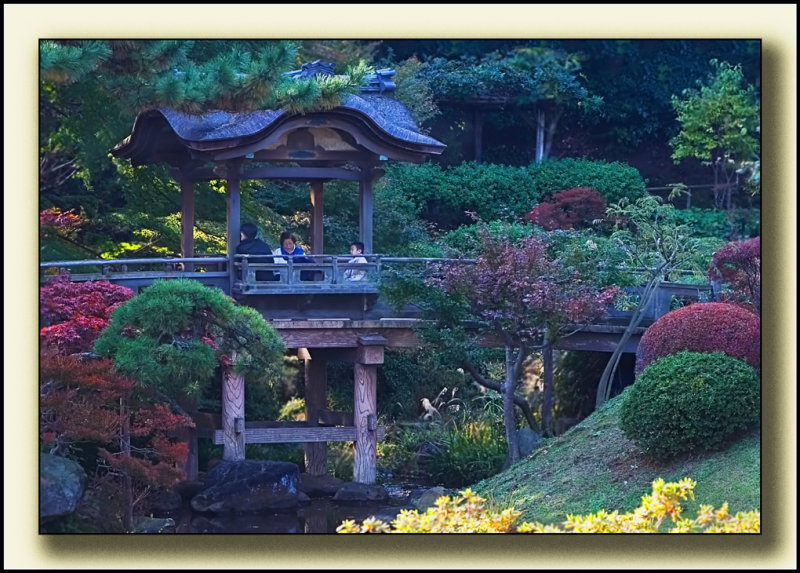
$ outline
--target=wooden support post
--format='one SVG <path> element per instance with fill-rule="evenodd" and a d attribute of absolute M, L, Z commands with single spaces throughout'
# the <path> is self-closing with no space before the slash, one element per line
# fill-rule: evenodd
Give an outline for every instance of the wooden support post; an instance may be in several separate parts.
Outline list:
<path fill-rule="evenodd" d="M 372 184 L 372 170 L 367 168 L 362 168 L 362 176 L 359 183 L 359 197 L 360 201 L 359 220 L 360 239 L 364 245 L 363 254 L 369 254 L 373 253 L 373 207 Z"/>
<path fill-rule="evenodd" d="M 483 115 L 480 110 L 476 110 L 473 117 L 474 123 L 474 158 L 475 162 L 480 163 L 482 158 L 482 147 Z"/>
<path fill-rule="evenodd" d="M 223 370 L 222 405 L 222 423 L 224 436 L 223 451 L 223 460 L 230 461 L 241 461 L 245 459 L 245 439 L 244 424 L 245 412 L 244 408 L 245 402 L 245 391 L 244 378 L 230 367 Z M 234 351 L 231 357 L 232 363 L 237 358 Z"/>
<path fill-rule="evenodd" d="M 298 356 L 305 355 L 305 392 L 306 422 L 309 427 L 318 426 L 320 411 L 326 409 L 326 377 L 327 363 L 324 359 L 311 356 L 307 351 L 304 353 L 298 352 Z M 320 476 L 327 474 L 327 444 L 323 442 L 304 443 L 305 459 L 305 472 L 310 475 Z"/>
<path fill-rule="evenodd" d="M 311 181 L 311 196 L 312 214 L 311 221 L 312 225 L 311 234 L 311 250 L 312 254 L 322 254 L 324 241 L 323 220 L 324 203 L 323 198 L 323 183 L 321 180 Z"/>
<path fill-rule="evenodd" d="M 377 365 L 383 363 L 384 355 L 384 350 L 387 340 L 380 335 L 365 335 L 359 337 L 354 368 L 354 423 L 356 434 L 354 453 L 354 462 L 353 481 L 366 484 L 375 484 L 377 475 L 377 397 L 376 393 L 377 379 Z"/>
<path fill-rule="evenodd" d="M 197 427 L 192 428 L 187 428 L 179 432 L 179 439 L 187 442 L 188 450 L 188 455 L 184 467 L 187 481 L 196 481 L 199 477 L 199 457 L 198 438 Z M 193 398 L 185 397 L 178 399 L 178 405 L 194 420 L 197 410 L 197 400 Z"/>
<path fill-rule="evenodd" d="M 227 245 L 228 269 L 230 277 L 229 294 L 233 292 L 233 286 L 236 274 L 233 262 L 236 249 L 240 241 L 240 180 L 237 165 L 229 165 L 226 191 L 227 215 Z"/>
<path fill-rule="evenodd" d="M 184 258 L 192 258 L 194 255 L 193 236 L 194 216 L 194 189 L 193 182 L 188 180 L 181 180 L 181 256 Z M 193 270 L 194 265 L 191 263 L 184 263 L 184 270 L 188 272 Z"/>

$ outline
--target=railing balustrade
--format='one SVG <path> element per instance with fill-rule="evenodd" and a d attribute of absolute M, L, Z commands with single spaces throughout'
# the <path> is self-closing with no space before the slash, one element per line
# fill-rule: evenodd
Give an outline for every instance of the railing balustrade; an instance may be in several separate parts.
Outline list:
<path fill-rule="evenodd" d="M 349 263 L 353 255 L 305 254 L 305 259 L 311 262 L 297 262 L 291 257 L 236 254 L 233 263 L 233 295 L 285 294 L 378 294 L 378 281 L 389 266 L 409 268 L 419 264 L 429 272 L 437 266 L 446 263 L 474 264 L 476 259 L 405 257 L 392 257 L 375 254 L 364 254 L 365 263 Z M 230 288 L 229 261 L 226 256 L 205 256 L 186 258 L 173 257 L 155 258 L 104 259 L 40 262 L 40 282 L 44 282 L 52 275 L 65 270 L 70 272 L 70 279 L 74 281 L 108 280 L 137 290 L 158 278 L 192 278 L 210 286 L 218 286 L 226 291 Z M 717 289 L 708 283 L 663 282 L 655 301 L 647 313 L 649 319 L 654 320 L 669 311 L 675 303 L 714 300 Z M 631 314 L 629 309 L 609 308 L 609 319 L 623 319 Z M 671 273 L 671 278 L 698 276 L 696 272 L 680 270 Z M 635 286 L 625 289 L 632 305 L 640 289 Z M 629 270 L 643 275 L 649 269 L 638 268 Z M 281 257 L 285 262 L 276 262 Z M 262 262 L 266 258 L 273 262 Z"/>

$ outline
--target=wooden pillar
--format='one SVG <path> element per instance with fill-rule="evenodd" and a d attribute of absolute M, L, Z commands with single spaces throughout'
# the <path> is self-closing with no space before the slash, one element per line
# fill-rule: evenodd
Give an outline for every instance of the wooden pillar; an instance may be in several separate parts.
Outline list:
<path fill-rule="evenodd" d="M 311 250 L 312 254 L 323 254 L 323 213 L 324 209 L 323 192 L 323 183 L 321 180 L 311 181 L 310 193 L 312 209 L 311 222 L 312 226 L 311 233 Z"/>
<path fill-rule="evenodd" d="M 359 221 L 360 239 L 364 245 L 363 254 L 369 254 L 373 253 L 373 207 L 372 184 L 372 169 L 362 168 L 362 176 L 359 182 L 359 199 L 360 203 L 359 216 Z"/>
<path fill-rule="evenodd" d="M 375 484 L 377 475 L 377 397 L 376 393 L 377 379 L 377 365 L 383 363 L 384 355 L 384 350 L 387 340 L 380 335 L 365 335 L 359 337 L 354 367 L 354 422 L 356 437 L 354 452 L 354 459 L 353 482 L 368 484 Z"/>
<path fill-rule="evenodd" d="M 194 255 L 193 236 L 194 216 L 194 186 L 192 181 L 182 179 L 180 183 L 181 187 L 181 256 L 184 258 L 192 258 Z M 184 270 L 189 271 L 193 270 L 193 263 L 184 263 Z"/>
<path fill-rule="evenodd" d="M 482 139 L 483 117 L 481 110 L 475 110 L 474 115 L 474 159 L 476 162 L 480 162 L 482 157 Z"/>
<path fill-rule="evenodd" d="M 245 459 L 245 412 L 244 408 L 245 402 L 245 390 L 244 377 L 237 373 L 230 367 L 223 370 L 222 405 L 223 447 L 223 460 L 230 461 L 241 461 Z M 232 363 L 236 358 L 235 350 L 231 358 Z"/>
<path fill-rule="evenodd" d="M 305 357 L 305 404 L 306 422 L 309 427 L 318 426 L 319 412 L 326 408 L 326 389 L 327 381 L 326 377 L 327 361 L 320 357 L 310 355 L 306 349 L 299 349 L 298 356 Z M 310 475 L 320 476 L 327 474 L 327 442 L 314 442 L 304 444 L 305 456 L 305 472 Z"/>
<path fill-rule="evenodd" d="M 199 452 L 197 430 L 196 428 L 187 428 L 179 431 L 179 440 L 186 441 L 188 448 L 188 455 L 184 467 L 187 481 L 196 481 L 199 477 Z M 197 399 L 185 397 L 178 398 L 178 404 L 184 411 L 188 415 L 194 420 L 197 410 Z"/>
<path fill-rule="evenodd" d="M 228 175 L 228 183 L 226 189 L 227 217 L 227 245 L 228 267 L 230 277 L 229 294 L 232 293 L 232 289 L 236 274 L 233 263 L 236 248 L 240 241 L 240 182 L 238 171 L 230 169 Z"/>

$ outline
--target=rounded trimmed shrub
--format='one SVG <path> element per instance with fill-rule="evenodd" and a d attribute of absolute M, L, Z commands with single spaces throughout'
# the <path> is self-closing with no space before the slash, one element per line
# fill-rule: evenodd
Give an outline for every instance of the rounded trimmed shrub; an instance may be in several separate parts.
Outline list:
<path fill-rule="evenodd" d="M 624 395 L 620 410 L 620 429 L 649 455 L 657 459 L 665 459 L 681 453 L 715 449 L 740 432 L 754 427 L 760 419 L 760 375 L 755 369 L 743 361 L 718 352 L 708 353 L 683 351 L 661 358 L 648 365 Z"/>
<path fill-rule="evenodd" d="M 643 334 L 637 349 L 635 371 L 637 375 L 652 362 L 659 358 L 685 350 L 696 352 L 721 352 L 729 356 L 743 360 L 760 372 L 760 317 L 735 304 L 710 302 L 692 304 L 667 313 L 654 322 Z"/>

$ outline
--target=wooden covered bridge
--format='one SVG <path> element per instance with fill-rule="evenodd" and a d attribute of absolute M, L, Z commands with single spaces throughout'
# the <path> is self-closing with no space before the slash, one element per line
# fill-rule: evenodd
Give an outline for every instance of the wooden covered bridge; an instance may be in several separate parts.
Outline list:
<path fill-rule="evenodd" d="M 293 425 L 244 421 L 244 388 L 231 388 L 227 394 L 242 397 L 238 404 L 223 406 L 223 418 L 202 434 L 225 446 L 224 459 L 243 459 L 245 443 L 304 442 L 307 474 L 324 475 L 327 467 L 326 441 L 354 441 L 354 482 L 376 483 L 376 449 L 383 430 L 377 426 L 376 368 L 383 362 L 385 348 L 415 346 L 413 312 L 398 312 L 380 303 L 376 281 L 386 265 L 427 262 L 423 260 L 389 258 L 373 253 L 373 182 L 383 175 L 382 165 L 391 160 L 418 163 L 443 152 L 445 145 L 419 132 L 408 111 L 391 96 L 393 70 L 378 70 L 361 92 L 334 109 L 297 115 L 279 109 L 237 113 L 215 111 L 195 116 L 164 108 L 142 112 L 136 119 L 131 134 L 111 151 L 115 157 L 129 159 L 134 166 L 168 163 L 181 190 L 181 254 L 180 258 L 41 262 L 41 280 L 45 280 L 48 269 L 67 268 L 73 280 L 106 280 L 138 290 L 158 278 L 191 278 L 220 288 L 241 303 L 257 308 L 305 363 L 306 423 Z M 235 253 L 240 233 L 240 182 L 249 179 L 291 179 L 309 182 L 311 213 L 311 263 L 263 263 Z M 350 265 L 347 256 L 324 254 L 324 182 L 334 179 L 358 182 L 359 201 L 359 238 L 364 244 L 365 263 Z M 227 207 L 227 254 L 214 257 L 194 257 L 194 183 L 209 180 L 225 180 Z M 331 412 L 326 408 L 327 362 L 336 360 L 354 363 L 354 403 L 352 412 Z M 611 320 L 564 340 L 559 347 L 565 349 L 612 351 L 616 346 L 625 322 Z M 295 78 L 333 74 L 333 65 L 317 61 L 291 73 Z M 197 477 L 196 435 L 190 447 L 189 477 Z M 661 297 L 652 310 L 652 320 L 669 310 L 669 298 Z M 256 269 L 273 271 L 276 281 L 256 280 Z M 344 280 L 346 270 L 365 272 L 363 281 Z M 697 298 L 700 288 L 686 285 L 682 295 Z M 630 340 L 625 351 L 634 352 L 641 332 Z"/>

